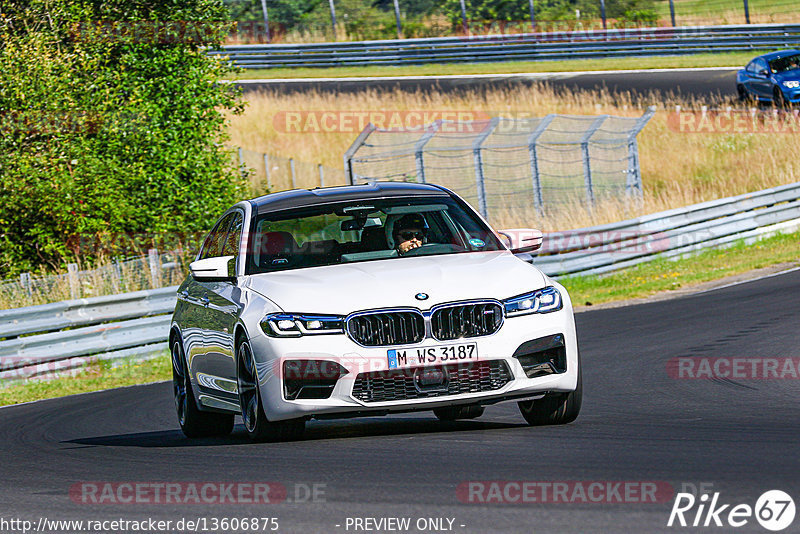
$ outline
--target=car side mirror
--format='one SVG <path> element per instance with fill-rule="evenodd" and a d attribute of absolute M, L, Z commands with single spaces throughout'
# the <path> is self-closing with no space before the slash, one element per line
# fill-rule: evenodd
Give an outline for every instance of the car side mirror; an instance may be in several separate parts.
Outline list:
<path fill-rule="evenodd" d="M 766 77 L 767 77 L 769 73 L 768 72 L 766 69 L 762 69 L 758 71 L 759 76 Z"/>
<path fill-rule="evenodd" d="M 203 259 L 190 263 L 190 270 L 192 275 L 196 280 L 203 281 L 232 281 L 236 279 L 236 260 L 234 256 L 223 256 Z"/>
<path fill-rule="evenodd" d="M 532 252 L 539 249 L 542 245 L 543 241 L 543 234 L 540 230 L 527 228 L 511 229 L 498 231 L 505 242 L 506 246 L 510 249 L 512 253 L 517 254 Z"/>

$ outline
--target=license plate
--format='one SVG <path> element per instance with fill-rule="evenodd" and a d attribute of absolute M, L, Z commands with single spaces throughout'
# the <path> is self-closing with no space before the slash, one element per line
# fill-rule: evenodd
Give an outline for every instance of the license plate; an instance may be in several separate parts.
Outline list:
<path fill-rule="evenodd" d="M 404 349 L 391 349 L 387 351 L 389 369 L 393 369 L 427 365 L 445 364 L 478 361 L 478 351 L 476 343 L 462 343 L 458 344 Z"/>

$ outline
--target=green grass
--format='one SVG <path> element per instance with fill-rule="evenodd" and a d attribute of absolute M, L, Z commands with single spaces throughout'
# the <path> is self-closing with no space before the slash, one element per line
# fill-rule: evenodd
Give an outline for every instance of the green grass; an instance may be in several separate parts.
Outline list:
<path fill-rule="evenodd" d="M 120 364 L 112 368 L 110 362 L 103 362 L 91 366 L 76 376 L 47 380 L 23 382 L 0 389 L 0 406 L 20 403 L 43 399 L 102 390 L 171 379 L 172 373 L 169 353 L 165 350 L 163 354 L 156 358 L 141 362 L 131 361 Z"/>
<path fill-rule="evenodd" d="M 658 260 L 603 277 L 572 277 L 559 280 L 569 291 L 575 306 L 582 306 L 641 297 L 689 286 L 781 263 L 800 262 L 800 232 L 771 237 L 750 245 L 740 243 L 726 249 L 706 251 L 692 257 L 675 261 Z M 113 368 L 107 363 L 93 366 L 78 376 L 45 381 L 24 383 L 0 389 L 0 406 L 74 394 L 171 379 L 171 365 L 169 355 L 166 351 L 162 356 L 145 362 L 129 362 Z"/>
<path fill-rule="evenodd" d="M 430 64 L 411 66 L 365 66 L 355 67 L 247 69 L 230 78 L 235 79 L 317 78 L 348 77 L 411 76 L 444 75 L 494 74 L 528 73 L 543 72 L 572 72 L 576 71 L 709 67 L 740 67 L 744 65 L 757 54 L 752 52 L 735 52 L 737 53 L 701 54 L 686 56 L 673 56 L 637 58 L 581 59 L 558 61 L 512 61 L 497 63 Z"/>
<path fill-rule="evenodd" d="M 730 248 L 706 251 L 694 256 L 674 261 L 661 259 L 605 276 L 575 277 L 563 278 L 559 280 L 568 290 L 575 305 L 598 304 L 647 296 L 666 291 L 682 288 L 781 263 L 800 261 L 800 232 L 789 234 L 783 234 L 764 239 L 751 245 L 738 243 Z"/>

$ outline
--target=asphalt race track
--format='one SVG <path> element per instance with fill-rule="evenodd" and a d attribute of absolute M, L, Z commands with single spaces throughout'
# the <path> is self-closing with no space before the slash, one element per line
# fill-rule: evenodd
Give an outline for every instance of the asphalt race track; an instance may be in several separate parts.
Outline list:
<path fill-rule="evenodd" d="M 800 270 L 675 300 L 577 314 L 586 394 L 580 419 L 566 427 L 525 427 L 514 403 L 489 407 L 481 420 L 441 424 L 428 412 L 379 418 L 309 422 L 305 439 L 295 443 L 251 444 L 239 424 L 229 438 L 187 441 L 177 427 L 169 383 L 160 383 L 8 407 L 0 410 L 0 500 L 4 517 L 64 519 L 226 517 L 278 517 L 281 532 L 345 532 L 346 517 L 454 517 L 453 531 L 468 533 L 513 532 L 648 532 L 686 530 L 665 528 L 674 495 L 685 482 L 719 491 L 721 502 L 753 504 L 765 490 L 780 489 L 800 498 L 800 459 L 798 455 L 800 380 L 675 379 L 667 373 L 667 360 L 677 357 L 799 357 Z M 277 482 L 286 486 L 290 500 L 306 494 L 302 488 L 316 484 L 324 493 L 313 503 L 196 505 L 192 504 L 84 504 L 70 500 L 69 489 L 82 482 Z M 660 503 L 576 503 L 478 504 L 459 501 L 456 490 L 463 481 L 653 481 L 672 489 Z M 764 532 L 753 519 L 738 532 Z"/>
<path fill-rule="evenodd" d="M 652 92 L 663 98 L 670 93 L 702 99 L 717 97 L 736 98 L 736 68 L 710 68 L 706 69 L 670 69 L 635 71 L 603 71 L 579 73 L 550 73 L 528 74 L 404 77 L 368 78 L 282 79 L 274 80 L 245 80 L 237 82 L 246 92 L 269 89 L 284 93 L 314 90 L 325 92 L 341 93 L 362 91 L 366 89 L 387 90 L 398 88 L 408 91 L 429 91 L 436 90 L 446 92 L 504 87 L 528 86 L 545 82 L 557 88 L 597 91 L 606 88 L 611 94 L 628 92 L 639 95 L 646 95 Z"/>

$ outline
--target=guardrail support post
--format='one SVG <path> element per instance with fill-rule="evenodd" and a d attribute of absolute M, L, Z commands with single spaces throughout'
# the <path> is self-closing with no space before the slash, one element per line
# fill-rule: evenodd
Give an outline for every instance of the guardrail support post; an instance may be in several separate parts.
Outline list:
<path fill-rule="evenodd" d="M 528 139 L 528 146 L 530 161 L 532 179 L 534 206 L 540 216 L 544 216 L 543 199 L 538 161 L 538 152 L 536 144 L 539 138 L 544 132 L 556 116 L 555 114 L 547 114 L 530 135 Z"/>
<path fill-rule="evenodd" d="M 749 4 L 748 0 L 743 0 L 744 4 L 745 19 L 747 24 L 751 24 L 750 17 L 749 8 Z"/>
<path fill-rule="evenodd" d="M 159 255 L 157 249 L 153 248 L 148 250 L 148 257 L 149 267 L 151 274 L 151 282 L 153 288 L 157 288 L 161 287 L 160 264 L 160 260 Z"/>
<path fill-rule="evenodd" d="M 296 189 L 296 176 L 295 163 L 293 158 L 289 158 L 290 167 L 291 183 L 292 189 Z"/>
<path fill-rule="evenodd" d="M 324 187 L 324 172 L 322 164 L 318 164 L 319 179 L 320 187 Z"/>
<path fill-rule="evenodd" d="M 591 166 L 589 150 L 589 143 L 592 136 L 600 127 L 609 115 L 601 115 L 594 121 L 584 134 L 581 140 L 581 146 L 583 163 L 584 177 L 587 200 L 587 208 L 591 214 L 594 206 L 595 200 L 591 172 Z"/>
<path fill-rule="evenodd" d="M 474 141 L 472 146 L 473 152 L 476 180 L 476 190 L 478 199 L 479 209 L 483 217 L 488 221 L 489 216 L 484 171 L 481 145 L 496 127 L 500 119 L 496 117 L 490 119 L 489 123 Z"/>
<path fill-rule="evenodd" d="M 79 298 L 80 292 L 80 285 L 78 275 L 78 265 L 74 263 L 67 264 L 67 270 L 68 280 L 70 288 L 70 295 L 72 300 Z"/>
<path fill-rule="evenodd" d="M 424 153 L 424 147 L 440 128 L 443 121 L 437 119 L 434 123 L 426 128 L 426 132 L 420 138 L 415 145 L 415 162 L 417 174 L 417 181 L 420 183 L 426 183 L 426 179 L 423 155 Z"/>

